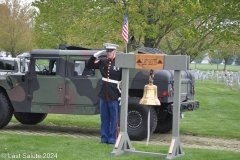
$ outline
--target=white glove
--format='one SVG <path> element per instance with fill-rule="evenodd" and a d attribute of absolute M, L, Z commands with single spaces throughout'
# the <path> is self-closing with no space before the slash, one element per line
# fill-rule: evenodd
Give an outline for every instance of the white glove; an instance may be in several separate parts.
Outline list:
<path fill-rule="evenodd" d="M 97 58 L 101 55 L 102 55 L 102 53 L 106 50 L 101 50 L 103 51 L 99 51 L 93 54 L 93 56 Z"/>

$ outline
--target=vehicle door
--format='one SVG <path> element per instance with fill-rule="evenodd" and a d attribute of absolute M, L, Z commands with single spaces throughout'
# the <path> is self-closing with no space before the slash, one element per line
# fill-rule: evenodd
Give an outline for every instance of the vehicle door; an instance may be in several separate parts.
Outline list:
<path fill-rule="evenodd" d="M 87 62 L 90 56 L 86 56 L 82 55 L 80 56 L 71 56 L 69 57 L 68 76 L 70 81 L 69 82 L 67 86 L 67 93 L 66 93 L 69 98 L 69 102 L 68 103 L 69 105 L 73 105 L 80 104 L 85 106 L 89 105 L 92 106 L 96 106 L 97 105 L 99 101 L 98 94 L 100 86 L 101 81 L 100 78 L 101 76 L 99 70 L 91 69 L 89 69 L 85 67 Z"/>
<path fill-rule="evenodd" d="M 65 101 L 65 70 L 66 62 L 59 57 L 53 57 L 45 58 L 37 57 L 33 57 L 32 62 L 33 60 L 34 66 L 32 66 L 32 79 L 30 80 L 30 84 L 29 93 L 32 97 L 31 96 L 32 102 L 32 104 L 37 104 L 42 103 L 40 104 L 57 105 L 64 105 Z"/>

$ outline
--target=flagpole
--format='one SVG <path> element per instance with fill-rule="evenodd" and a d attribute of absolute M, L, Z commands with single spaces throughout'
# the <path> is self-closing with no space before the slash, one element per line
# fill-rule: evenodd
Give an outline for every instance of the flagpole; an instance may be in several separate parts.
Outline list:
<path fill-rule="evenodd" d="M 125 46 L 126 50 L 125 52 L 127 53 L 127 43 L 125 43 L 126 47 Z"/>
<path fill-rule="evenodd" d="M 124 40 L 126 47 L 125 46 L 126 51 L 125 51 L 127 54 L 127 50 L 128 38 L 128 17 L 126 13 L 124 13 L 123 21 L 122 32 L 122 36 Z"/>

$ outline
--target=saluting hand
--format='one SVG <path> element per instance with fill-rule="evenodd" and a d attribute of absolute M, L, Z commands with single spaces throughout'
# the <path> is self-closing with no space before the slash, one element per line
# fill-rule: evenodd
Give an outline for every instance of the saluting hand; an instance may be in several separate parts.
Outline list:
<path fill-rule="evenodd" d="M 101 55 L 102 55 L 105 50 L 101 50 L 103 51 L 99 51 L 93 54 L 93 56 L 97 58 Z"/>

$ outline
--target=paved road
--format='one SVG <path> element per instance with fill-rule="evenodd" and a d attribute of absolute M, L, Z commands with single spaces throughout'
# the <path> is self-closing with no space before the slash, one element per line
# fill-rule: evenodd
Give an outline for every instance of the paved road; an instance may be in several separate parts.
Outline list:
<path fill-rule="evenodd" d="M 54 136 L 64 136 L 76 138 L 94 138 L 99 139 L 100 134 L 100 130 L 95 128 L 75 127 L 71 127 L 51 125 L 40 125 L 42 124 L 34 125 L 24 125 L 16 123 L 9 123 L 6 127 L 1 130 L 0 131 L 2 133 L 10 133 L 27 135 L 31 135 Z M 234 139 L 209 138 L 189 135 L 181 135 L 180 133 L 180 139 L 182 147 L 189 148 L 199 148 L 206 149 L 221 150 L 225 150 L 237 152 L 240 152 L 240 140 Z M 149 143 L 147 144 L 160 145 L 166 145 L 170 146 L 171 140 L 171 134 L 152 134 L 150 137 Z M 142 140 L 144 141 L 132 141 L 130 142 L 146 144 L 146 140 Z"/>

